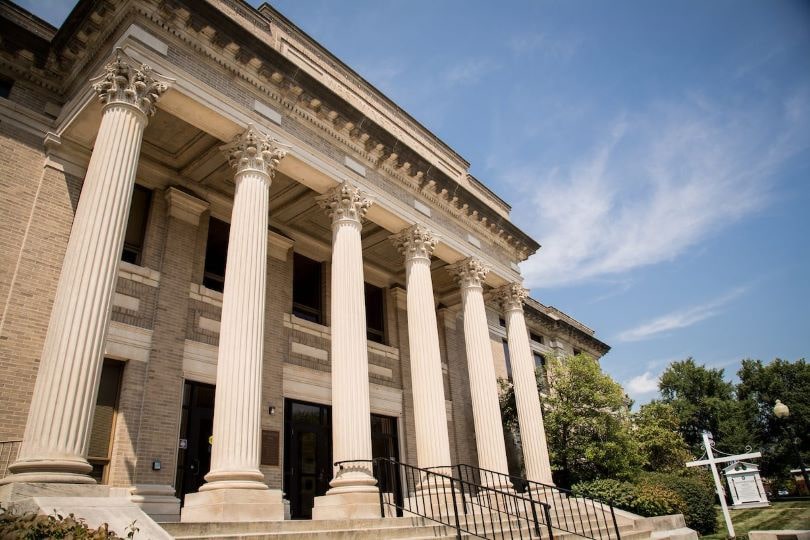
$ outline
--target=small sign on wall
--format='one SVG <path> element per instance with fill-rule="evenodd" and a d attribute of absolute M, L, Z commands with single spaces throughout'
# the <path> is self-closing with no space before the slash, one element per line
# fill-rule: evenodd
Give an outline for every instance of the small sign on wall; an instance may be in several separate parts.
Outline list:
<path fill-rule="evenodd" d="M 275 430 L 262 430 L 261 459 L 261 465 L 272 466 L 279 466 L 280 462 L 280 451 L 279 446 L 280 440 L 279 431 Z"/>

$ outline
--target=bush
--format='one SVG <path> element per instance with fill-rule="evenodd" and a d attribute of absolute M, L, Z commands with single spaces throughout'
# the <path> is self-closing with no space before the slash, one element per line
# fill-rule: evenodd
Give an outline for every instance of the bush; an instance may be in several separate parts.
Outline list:
<path fill-rule="evenodd" d="M 636 484 L 614 480 L 603 479 L 575 484 L 573 490 L 575 495 L 602 501 L 622 509 L 647 517 L 677 513 L 682 513 L 687 505 L 677 492 L 666 487 L 652 484 Z"/>
<path fill-rule="evenodd" d="M 29 540 L 52 539 L 97 540 L 121 540 L 114 532 L 108 530 L 108 526 L 105 524 L 96 529 L 89 528 L 84 520 L 76 517 L 72 514 L 66 517 L 57 514 L 48 516 L 32 513 L 16 514 L 0 507 L 0 540 L 13 539 Z M 128 538 L 132 538 L 137 530 L 133 524 L 129 528 Z"/>
<path fill-rule="evenodd" d="M 660 486 L 676 492 L 686 504 L 683 512 L 687 526 L 697 531 L 702 535 L 713 534 L 717 529 L 717 519 L 714 504 L 715 499 L 713 482 L 704 475 L 679 476 L 674 474 L 654 473 L 647 473 L 640 480 L 641 484 Z"/>

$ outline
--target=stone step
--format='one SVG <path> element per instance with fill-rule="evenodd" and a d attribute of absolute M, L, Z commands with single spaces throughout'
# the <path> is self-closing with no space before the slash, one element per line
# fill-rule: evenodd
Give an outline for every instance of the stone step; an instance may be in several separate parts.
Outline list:
<path fill-rule="evenodd" d="M 421 526 L 432 522 L 420 517 L 405 517 L 403 518 L 385 518 L 346 520 L 300 520 L 244 522 L 194 523 L 161 523 L 162 527 L 174 537 L 201 534 L 201 530 L 211 534 L 266 533 L 280 531 L 293 531 L 357 529 L 382 529 L 392 527 Z"/>

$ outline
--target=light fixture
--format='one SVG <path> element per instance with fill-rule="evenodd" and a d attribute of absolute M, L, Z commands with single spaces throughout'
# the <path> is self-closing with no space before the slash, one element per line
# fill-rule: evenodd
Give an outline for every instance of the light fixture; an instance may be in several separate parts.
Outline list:
<path fill-rule="evenodd" d="M 789 408 L 778 399 L 777 399 L 775 405 L 773 409 L 774 415 L 778 418 L 787 418 L 790 413 Z"/>
<path fill-rule="evenodd" d="M 271 416 L 274 415 L 275 415 L 276 409 L 277 408 L 273 405 L 269 405 L 269 407 L 268 411 Z"/>

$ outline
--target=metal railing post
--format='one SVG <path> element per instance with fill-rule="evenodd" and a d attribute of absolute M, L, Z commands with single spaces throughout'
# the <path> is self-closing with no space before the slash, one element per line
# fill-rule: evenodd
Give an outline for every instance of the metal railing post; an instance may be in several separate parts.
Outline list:
<path fill-rule="evenodd" d="M 450 481 L 451 489 L 451 494 L 453 505 L 453 509 L 455 521 L 457 539 L 461 540 L 461 529 L 457 507 L 457 504 L 455 494 L 454 480 L 451 475 Z"/>
<path fill-rule="evenodd" d="M 614 508 L 611 504 L 610 507 L 611 515 L 616 533 L 616 536 L 617 540 L 621 540 L 621 536 L 619 528 L 615 514 Z"/>
<path fill-rule="evenodd" d="M 536 509 L 536 504 L 534 500 L 530 498 L 531 504 L 532 517 L 534 522 L 534 527 L 536 535 L 539 537 L 541 536 L 539 524 Z"/>
<path fill-rule="evenodd" d="M 547 527 L 548 532 L 549 536 L 549 540 L 553 540 L 553 533 L 551 519 L 550 510 L 550 506 L 546 504 L 543 506 L 544 510 Z"/>
<path fill-rule="evenodd" d="M 463 509 L 465 516 L 467 513 L 467 507 L 464 490 L 464 486 L 461 469 L 461 465 L 459 464 L 455 467 L 457 468 L 460 485 L 461 499 Z"/>

